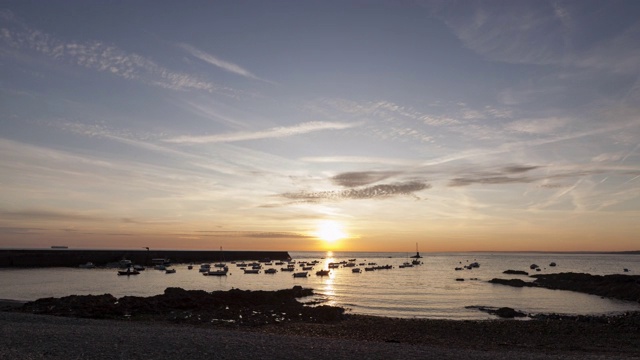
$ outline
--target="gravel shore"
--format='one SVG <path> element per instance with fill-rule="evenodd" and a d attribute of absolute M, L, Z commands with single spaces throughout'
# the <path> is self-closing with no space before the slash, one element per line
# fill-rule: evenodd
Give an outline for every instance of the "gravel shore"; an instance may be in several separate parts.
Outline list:
<path fill-rule="evenodd" d="M 541 349 L 472 349 L 456 345 L 465 343 L 464 337 L 451 339 L 451 343 L 445 346 L 365 340 L 305 334 L 293 335 L 290 330 L 283 334 L 275 334 L 273 329 L 261 329 L 257 331 L 249 331 L 164 323 L 84 319 L 6 312 L 0 312 L 0 359 L 178 359 L 237 359 L 255 357 L 266 359 L 286 358 L 291 359 L 352 359 L 356 358 L 379 359 L 395 359 L 407 357 L 421 359 L 626 359 L 639 358 L 637 354 L 593 354 L 580 350 L 549 353 Z M 395 329 L 382 329 L 392 334 Z"/>
<path fill-rule="evenodd" d="M 250 357 L 300 359 L 352 359 L 362 357 L 369 359 L 394 359 L 408 357 L 426 359 L 627 359 L 640 358 L 638 330 L 625 349 L 614 344 L 604 349 L 576 347 L 547 347 L 524 342 L 519 346 L 497 342 L 493 336 L 485 337 L 489 332 L 501 328 L 508 332 L 511 328 L 526 323 L 515 321 L 484 321 L 479 328 L 477 322 L 457 322 L 419 321 L 355 316 L 335 324 L 289 324 L 248 328 L 227 328 L 216 326 L 199 326 L 161 322 L 86 319 L 7 312 L 0 312 L 0 359 L 150 359 L 154 358 L 175 359 L 240 359 Z M 568 337 L 590 337 L 593 335 L 559 334 L 561 339 Z M 554 336 L 550 336 L 548 341 L 553 342 Z M 631 334 L 618 334 L 622 337 Z"/>

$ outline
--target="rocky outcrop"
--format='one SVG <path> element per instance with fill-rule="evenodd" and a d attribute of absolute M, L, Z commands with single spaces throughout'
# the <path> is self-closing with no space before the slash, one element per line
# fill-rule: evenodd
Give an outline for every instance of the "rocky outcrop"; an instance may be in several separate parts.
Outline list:
<path fill-rule="evenodd" d="M 541 274 L 531 275 L 535 280 L 532 282 L 527 282 L 520 279 L 501 279 L 495 278 L 489 281 L 490 283 L 499 284 L 517 287 L 540 287 L 549 289 L 566 290 L 584 293 L 622 300 L 640 302 L 640 276 L 622 275 L 594 275 L 582 273 L 559 273 L 557 274 Z"/>
<path fill-rule="evenodd" d="M 640 276 L 622 275 L 593 275 L 582 273 L 560 273 L 556 274 L 549 274 L 531 275 L 536 279 L 534 282 L 537 286 L 552 289 L 568 290 L 623 300 L 640 302 Z"/>
<path fill-rule="evenodd" d="M 527 276 L 529 275 L 528 272 L 519 270 L 506 270 L 502 272 L 504 273 L 503 274 L 519 275 L 523 275 Z"/>
<path fill-rule="evenodd" d="M 526 282 L 520 279 L 503 279 L 495 278 L 491 280 L 489 280 L 489 283 L 499 284 L 511 286 L 516 287 L 521 287 L 534 286 L 532 282 Z"/>
<path fill-rule="evenodd" d="M 500 308 L 484 306 L 467 306 L 466 308 L 470 309 L 474 309 L 485 312 L 490 314 L 495 315 L 501 318 L 508 318 L 525 317 L 529 316 L 527 314 L 509 307 L 500 307 Z"/>
<path fill-rule="evenodd" d="M 306 306 L 298 301 L 297 298 L 313 295 L 313 290 L 296 286 L 291 289 L 274 291 L 245 291 L 237 289 L 209 293 L 201 290 L 186 290 L 179 288 L 167 288 L 163 294 L 149 297 L 126 296 L 118 299 L 109 294 L 99 295 L 71 296 L 59 298 L 45 298 L 24 304 L 18 311 L 33 313 L 75 317 L 96 318 L 163 320 L 190 323 L 220 323 L 234 325 L 255 326 L 283 322 L 293 322 L 297 321 L 322 323 L 340 320 L 344 314 L 344 308 L 328 306 Z"/>

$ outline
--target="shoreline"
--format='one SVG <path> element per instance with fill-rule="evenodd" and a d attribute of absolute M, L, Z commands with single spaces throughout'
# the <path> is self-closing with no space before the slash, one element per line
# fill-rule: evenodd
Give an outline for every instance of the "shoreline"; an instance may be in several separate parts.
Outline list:
<path fill-rule="evenodd" d="M 344 309 L 323 305 L 308 307 L 296 299 L 312 295 L 312 290 L 296 287 L 288 290 L 266 291 L 253 291 L 235 290 L 211 292 L 168 288 L 164 294 L 145 298 L 139 297 L 116 298 L 108 294 L 39 299 L 33 303 L 0 298 L 0 328 L 11 334 L 12 322 L 44 322 L 52 324 L 56 332 L 82 332 L 76 325 L 70 327 L 61 324 L 82 324 L 89 322 L 99 328 L 116 327 L 118 331 L 101 335 L 107 344 L 117 343 L 121 328 L 132 327 L 165 331 L 179 329 L 188 334 L 195 331 L 212 332 L 232 337 L 267 336 L 277 343 L 293 341 L 309 342 L 315 346 L 329 342 L 349 342 L 351 347 L 398 346 L 408 349 L 441 349 L 447 355 L 443 358 L 465 358 L 464 354 L 492 354 L 491 358 L 524 358 L 522 354 L 536 358 L 547 358 L 550 354 L 579 359 L 587 355 L 622 358 L 640 357 L 640 312 L 592 316 L 547 314 L 525 321 L 510 319 L 466 320 L 414 319 L 345 314 Z M 82 358 L 86 356 L 70 354 L 71 358 Z M 373 358 L 381 358 L 373 353 Z M 462 351 L 455 356 L 450 354 Z"/>
<path fill-rule="evenodd" d="M 259 326 L 243 327 L 226 324 L 187 324 L 167 321 L 92 319 L 0 311 L 0 329 L 5 335 L 0 341 L 0 358 L 91 359 L 107 359 L 117 357 L 136 359 L 151 358 L 162 355 L 171 358 L 210 359 L 230 359 L 248 356 L 286 356 L 292 359 L 321 358 L 331 354 L 332 359 L 352 359 L 355 354 L 374 359 L 397 358 L 401 353 L 427 359 L 546 359 L 550 358 L 567 359 L 640 358 L 640 341 L 637 336 L 640 323 L 640 313 L 630 317 L 627 322 L 590 322 L 551 320 L 542 321 L 492 320 L 487 321 L 404 319 L 356 315 L 347 315 L 342 321 L 329 323 L 287 323 Z"/>

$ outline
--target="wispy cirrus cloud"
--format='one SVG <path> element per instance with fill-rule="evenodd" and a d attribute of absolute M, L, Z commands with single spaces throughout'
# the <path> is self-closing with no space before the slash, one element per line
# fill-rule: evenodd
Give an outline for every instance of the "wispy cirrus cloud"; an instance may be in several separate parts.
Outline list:
<path fill-rule="evenodd" d="M 320 121 L 313 121 L 287 127 L 277 127 L 261 131 L 251 132 L 238 132 L 232 133 L 201 136 L 181 136 L 162 140 L 169 143 L 190 144 L 215 143 L 232 142 L 263 139 L 287 137 L 297 135 L 326 130 L 341 130 L 359 126 L 359 124 L 355 123 L 324 122 Z"/>
<path fill-rule="evenodd" d="M 97 40 L 79 42 L 71 40 L 63 40 L 52 35 L 31 27 L 8 11 L 0 11 L 0 20 L 3 26 L 0 30 L 0 51 L 3 47 L 6 53 L 13 53 L 13 56 L 30 56 L 28 51 L 44 55 L 56 61 L 74 64 L 86 68 L 106 73 L 129 80 L 139 81 L 151 85 L 174 90 L 199 90 L 207 92 L 215 92 L 232 96 L 236 96 L 240 93 L 233 89 L 216 85 L 195 75 L 170 70 L 143 56 Z"/>
<path fill-rule="evenodd" d="M 183 49 L 193 56 L 207 63 L 217 67 L 225 71 L 232 73 L 251 79 L 259 80 L 268 82 L 269 81 L 260 78 L 251 72 L 238 65 L 234 63 L 223 60 L 213 55 L 203 51 L 191 45 L 187 44 L 179 44 L 179 47 Z"/>
<path fill-rule="evenodd" d="M 406 166 L 415 166 L 421 163 L 419 161 L 406 159 L 365 156 L 320 156 L 316 157 L 304 157 L 299 159 L 302 161 L 317 163 L 352 163 L 375 164 L 387 165 Z"/>

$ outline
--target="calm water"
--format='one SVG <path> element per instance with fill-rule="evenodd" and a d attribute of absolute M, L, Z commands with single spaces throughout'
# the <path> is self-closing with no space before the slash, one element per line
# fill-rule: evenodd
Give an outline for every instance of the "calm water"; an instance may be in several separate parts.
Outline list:
<path fill-rule="evenodd" d="M 542 267 L 541 273 L 566 272 L 582 272 L 601 275 L 623 273 L 623 268 L 631 269 L 630 274 L 637 274 L 640 269 L 637 255 L 571 254 L 495 254 L 481 253 L 423 254 L 423 265 L 410 268 L 397 268 L 408 259 L 406 253 L 350 253 L 290 252 L 294 260 L 302 261 L 319 260 L 309 278 L 293 278 L 291 273 L 281 272 L 274 274 L 244 274 L 242 270 L 231 264 L 229 277 L 203 276 L 196 268 L 188 270 L 186 264 L 175 264 L 176 273 L 171 274 L 149 269 L 136 276 L 117 276 L 115 269 L 50 268 L 32 269 L 0 269 L 0 298 L 24 300 L 32 300 L 44 297 L 57 297 L 75 294 L 97 294 L 110 293 L 117 297 L 128 295 L 145 296 L 161 294 L 167 286 L 210 291 L 237 288 L 248 290 L 276 290 L 299 285 L 314 289 L 327 304 L 346 307 L 351 313 L 397 317 L 464 319 L 488 319 L 493 317 L 465 306 L 506 306 L 532 313 L 550 312 L 572 314 L 594 314 L 640 310 L 640 304 L 605 299 L 595 296 L 571 292 L 529 288 L 515 288 L 487 283 L 492 277 L 516 278 L 520 276 L 501 274 L 508 269 L 531 271 L 528 266 L 534 263 Z M 394 269 L 352 274 L 351 268 L 333 269 L 328 277 L 315 276 L 315 270 L 326 269 L 329 262 L 337 262 L 353 258 L 360 262 L 394 265 Z M 455 267 L 478 261 L 481 267 L 470 270 L 455 271 Z M 556 268 L 547 266 L 552 262 L 558 263 Z M 455 278 L 465 278 L 462 283 Z"/>

